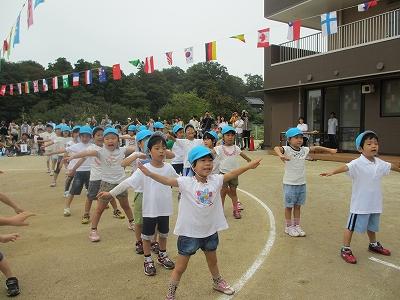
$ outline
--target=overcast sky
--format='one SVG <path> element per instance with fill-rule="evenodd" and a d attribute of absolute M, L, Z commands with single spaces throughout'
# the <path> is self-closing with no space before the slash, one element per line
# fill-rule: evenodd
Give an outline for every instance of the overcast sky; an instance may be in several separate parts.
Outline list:
<path fill-rule="evenodd" d="M 65 57 L 73 63 L 82 58 L 88 61 L 99 60 L 102 64 L 110 66 L 119 62 L 125 74 L 136 71 L 127 61 L 138 58 L 142 59 L 153 54 L 156 70 L 168 67 L 164 52 L 173 51 L 174 64 L 184 69 L 188 68 L 184 56 L 184 48 L 194 46 L 194 63 L 205 61 L 204 43 L 217 40 L 217 61 L 226 66 L 231 74 L 241 76 L 247 73 L 263 75 L 263 50 L 256 47 L 257 39 L 257 30 L 267 27 L 271 27 L 271 43 L 286 42 L 287 24 L 266 20 L 263 16 L 264 1 L 260 0 L 147 0 L 143 1 L 121 0 L 46 0 L 34 10 L 34 25 L 27 30 L 26 6 L 21 15 L 20 43 L 12 49 L 10 60 L 15 62 L 23 60 L 34 60 L 45 66 L 59 57 Z M 3 40 L 9 33 L 25 0 L 1 0 L 0 13 L 0 36 Z M 246 33 L 246 44 L 228 37 L 229 36 Z M 308 33 L 303 29 L 302 36 Z"/>

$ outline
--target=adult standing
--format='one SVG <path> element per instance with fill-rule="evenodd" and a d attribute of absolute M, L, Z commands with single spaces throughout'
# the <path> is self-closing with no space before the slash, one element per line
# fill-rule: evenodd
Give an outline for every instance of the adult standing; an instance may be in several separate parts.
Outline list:
<path fill-rule="evenodd" d="M 337 137 L 338 121 L 336 117 L 335 112 L 331 112 L 330 117 L 328 120 L 328 131 L 329 147 L 332 148 L 336 149 L 338 145 L 337 142 Z"/>
<path fill-rule="evenodd" d="M 206 110 L 204 117 L 202 121 L 202 125 L 201 126 L 203 134 L 208 131 L 210 131 L 214 122 L 214 121 L 210 115 L 211 114 L 207 111 Z"/>
<path fill-rule="evenodd" d="M 243 121 L 243 136 L 244 148 L 250 149 L 250 137 L 251 129 L 249 120 L 248 113 L 245 109 L 244 111 L 243 109 L 241 117 Z"/>
<path fill-rule="evenodd" d="M 8 128 L 9 133 L 12 137 L 13 142 L 17 142 L 19 138 L 19 126 L 13 121 L 11 121 Z"/>
<path fill-rule="evenodd" d="M 242 116 L 238 116 L 238 117 L 234 123 L 233 124 L 234 129 L 235 127 L 236 133 L 236 144 L 242 151 L 243 149 L 243 130 L 244 122 L 241 117 Z"/>
<path fill-rule="evenodd" d="M 220 130 L 224 127 L 228 125 L 228 123 L 226 122 L 224 117 L 222 116 L 220 117 L 220 121 L 218 125 L 218 126 L 220 129 Z"/>
<path fill-rule="evenodd" d="M 309 139 L 308 130 L 308 125 L 304 122 L 304 118 L 302 117 L 301 116 L 298 120 L 298 123 L 297 128 L 301 130 L 303 133 L 303 146 L 307 146 L 308 144 Z"/>

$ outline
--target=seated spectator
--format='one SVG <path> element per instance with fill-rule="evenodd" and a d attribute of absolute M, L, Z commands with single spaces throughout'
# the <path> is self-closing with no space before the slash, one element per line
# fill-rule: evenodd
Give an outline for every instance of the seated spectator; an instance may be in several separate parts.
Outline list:
<path fill-rule="evenodd" d="M 30 138 L 29 140 L 29 136 L 28 133 L 23 133 L 20 140 L 19 141 L 15 143 L 16 153 L 18 156 L 29 155 L 31 154 L 32 146 L 32 142 Z"/>

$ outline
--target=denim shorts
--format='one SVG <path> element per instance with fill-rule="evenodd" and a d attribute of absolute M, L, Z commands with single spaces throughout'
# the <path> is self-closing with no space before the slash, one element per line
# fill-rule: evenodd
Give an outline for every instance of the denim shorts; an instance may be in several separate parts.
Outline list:
<path fill-rule="evenodd" d="M 367 231 L 378 232 L 379 230 L 380 217 L 380 213 L 364 214 L 356 214 L 350 213 L 347 223 L 347 224 L 346 228 L 351 231 L 355 231 L 359 233 L 363 233 Z"/>
<path fill-rule="evenodd" d="M 69 193 L 72 195 L 80 195 L 83 187 L 84 186 L 85 186 L 87 190 L 89 186 L 90 171 L 77 171 L 74 176 L 73 180 Z"/>
<path fill-rule="evenodd" d="M 289 208 L 293 208 L 295 204 L 296 205 L 300 206 L 305 204 L 306 196 L 306 186 L 305 184 L 301 185 L 293 185 L 283 184 L 284 202 L 285 207 Z"/>
<path fill-rule="evenodd" d="M 217 232 L 212 235 L 204 238 L 195 238 L 183 236 L 179 236 L 177 242 L 178 253 L 183 256 L 189 256 L 193 255 L 198 251 L 196 250 L 200 249 L 204 251 L 214 251 L 216 250 L 219 243 L 219 239 L 218 234 Z"/>

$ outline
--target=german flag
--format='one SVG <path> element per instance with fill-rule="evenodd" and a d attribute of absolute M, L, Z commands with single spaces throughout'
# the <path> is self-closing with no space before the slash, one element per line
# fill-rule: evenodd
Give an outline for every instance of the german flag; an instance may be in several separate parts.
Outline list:
<path fill-rule="evenodd" d="M 212 41 L 214 42 L 207 43 L 205 44 L 206 56 L 206 61 L 210 61 L 215 60 L 217 59 L 216 54 L 216 41 Z"/>

